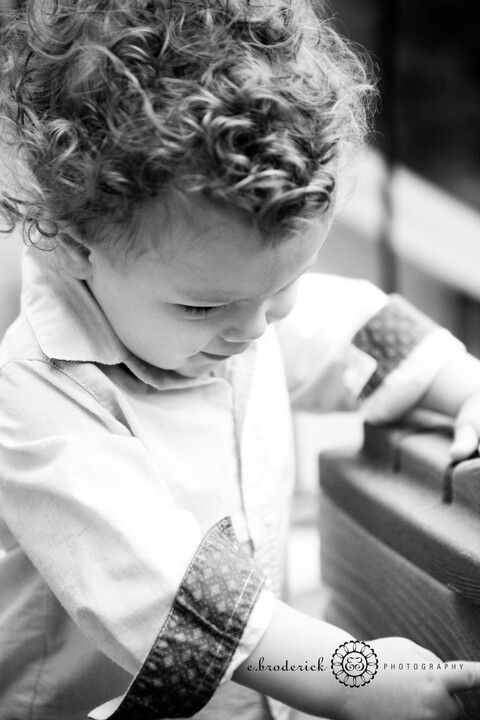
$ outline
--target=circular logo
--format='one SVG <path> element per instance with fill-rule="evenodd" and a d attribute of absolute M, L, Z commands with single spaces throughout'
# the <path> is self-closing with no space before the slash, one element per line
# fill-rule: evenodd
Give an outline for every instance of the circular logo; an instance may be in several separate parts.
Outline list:
<path fill-rule="evenodd" d="M 332 671 L 337 680 L 343 684 L 350 687 L 359 687 L 368 683 L 374 678 L 378 668 L 378 660 L 376 655 L 372 648 L 364 642 L 352 640 L 339 646 L 333 655 L 331 663 Z"/>

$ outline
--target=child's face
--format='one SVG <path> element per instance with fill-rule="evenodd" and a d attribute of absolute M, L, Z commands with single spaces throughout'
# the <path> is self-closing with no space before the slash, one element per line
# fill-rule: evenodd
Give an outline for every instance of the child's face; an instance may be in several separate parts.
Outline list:
<path fill-rule="evenodd" d="M 93 247 L 87 260 L 88 270 L 83 276 L 121 341 L 133 354 L 155 366 L 191 376 L 210 371 L 221 361 L 244 350 L 265 332 L 268 324 L 284 318 L 293 307 L 296 295 L 296 281 L 312 265 L 329 229 L 328 221 L 310 228 L 302 237 L 296 237 L 272 247 L 262 245 L 258 232 L 233 214 L 218 210 L 201 201 L 179 205 L 170 213 L 168 221 L 151 206 L 144 224 L 148 239 L 147 250 L 137 258 L 131 252 L 119 268 L 113 264 L 103 249 Z"/>

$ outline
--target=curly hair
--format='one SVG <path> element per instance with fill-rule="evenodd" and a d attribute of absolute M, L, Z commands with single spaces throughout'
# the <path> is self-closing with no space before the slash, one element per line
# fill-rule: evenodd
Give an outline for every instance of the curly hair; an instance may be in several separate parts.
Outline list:
<path fill-rule="evenodd" d="M 70 227 L 89 242 L 105 242 L 111 228 L 135 227 L 135 210 L 149 198 L 166 196 L 173 189 L 196 194 L 221 207 L 235 209 L 257 224 L 264 237 L 274 242 L 300 223 L 328 212 L 333 202 L 338 164 L 364 144 L 373 86 L 367 64 L 334 30 L 328 20 L 306 0 L 32 0 L 23 16 L 13 21 L 6 34 L 1 69 L 0 117 L 4 125 L 3 136 L 28 172 L 14 190 L 3 192 L 0 209 L 10 228 L 22 221 L 25 238 L 49 238 Z"/>

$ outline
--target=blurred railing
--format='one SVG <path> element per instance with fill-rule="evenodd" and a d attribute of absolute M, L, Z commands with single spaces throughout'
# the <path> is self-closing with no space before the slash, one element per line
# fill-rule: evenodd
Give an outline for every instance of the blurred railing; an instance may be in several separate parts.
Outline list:
<path fill-rule="evenodd" d="M 449 0 L 329 0 L 339 30 L 371 53 L 378 70 L 381 99 L 375 134 L 376 153 L 371 153 L 354 197 L 345 210 L 320 261 L 321 269 L 349 275 L 367 276 L 386 290 L 400 292 L 458 335 L 475 354 L 480 354 L 480 184 L 480 72 L 477 32 L 480 11 L 475 0 L 457 0 L 454 10 Z"/>

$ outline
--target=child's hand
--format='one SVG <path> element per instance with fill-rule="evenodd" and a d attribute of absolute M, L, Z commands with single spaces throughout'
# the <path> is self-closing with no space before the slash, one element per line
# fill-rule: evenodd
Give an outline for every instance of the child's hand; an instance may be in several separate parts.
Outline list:
<path fill-rule="evenodd" d="M 453 461 L 458 461 L 466 459 L 478 452 L 480 441 L 480 391 L 469 397 L 462 405 L 457 415 L 455 423 L 454 438 L 450 451 L 451 456 Z"/>
<path fill-rule="evenodd" d="M 419 403 L 422 407 L 456 418 L 454 437 L 450 452 L 453 461 L 458 461 L 466 459 L 478 452 L 480 436 L 480 361 L 468 353 L 458 353 L 451 358 L 438 374 L 430 387 Z"/>
<path fill-rule="evenodd" d="M 347 695 L 337 720 L 425 720 L 429 718 L 437 720 L 455 720 L 463 716 L 463 704 L 453 693 L 480 687 L 480 663 L 457 661 L 446 663 L 442 661 L 429 651 L 406 639 L 393 637 L 372 641 L 368 643 L 376 652 L 378 659 L 378 672 L 372 682 Z"/>

